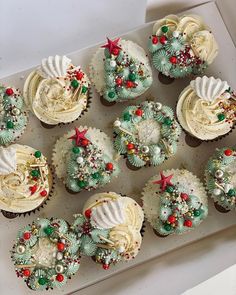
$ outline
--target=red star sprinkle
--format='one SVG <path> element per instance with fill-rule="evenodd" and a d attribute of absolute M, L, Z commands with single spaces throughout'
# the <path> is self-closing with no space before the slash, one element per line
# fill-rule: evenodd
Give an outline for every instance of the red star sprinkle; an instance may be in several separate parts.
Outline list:
<path fill-rule="evenodd" d="M 79 142 L 82 140 L 87 140 L 86 136 L 85 138 L 85 134 L 86 134 L 88 130 L 86 129 L 80 132 L 78 128 L 75 128 L 75 134 L 67 139 L 74 139 L 77 147 L 78 145 L 79 147 Z"/>
<path fill-rule="evenodd" d="M 108 43 L 100 47 L 104 48 L 108 48 L 110 53 L 113 53 L 111 52 L 115 49 L 121 49 L 121 48 L 118 44 L 118 43 L 120 39 L 121 38 L 118 38 L 113 41 L 108 38 L 107 37 L 107 41 Z"/>
<path fill-rule="evenodd" d="M 164 192 L 167 186 L 173 186 L 173 185 L 170 180 L 171 180 L 171 179 L 173 176 L 173 174 L 168 176 L 165 176 L 161 171 L 160 173 L 161 179 L 153 182 L 155 184 L 160 184 L 160 185 L 162 192 Z"/>

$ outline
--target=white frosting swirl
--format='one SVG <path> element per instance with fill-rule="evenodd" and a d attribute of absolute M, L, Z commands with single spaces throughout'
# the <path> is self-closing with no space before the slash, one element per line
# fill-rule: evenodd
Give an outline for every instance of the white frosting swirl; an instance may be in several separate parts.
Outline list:
<path fill-rule="evenodd" d="M 52 186 L 52 180 L 51 173 L 48 167 L 45 156 L 41 156 L 38 160 L 34 155 L 35 150 L 29 146 L 15 144 L 11 146 L 16 150 L 16 164 L 17 162 L 16 170 L 7 175 L 0 175 L 0 209 L 3 210 L 15 213 L 21 213 L 33 210 L 39 206 L 45 201 L 45 197 L 41 197 L 40 193 L 44 190 L 46 191 L 48 196 L 50 190 Z M 40 164 L 39 163 L 46 166 L 40 167 L 41 173 L 41 177 L 36 181 L 32 181 L 32 177 L 30 176 L 30 172 L 32 169 L 30 165 Z M 37 188 L 33 194 L 29 188 L 36 184 Z"/>
<path fill-rule="evenodd" d="M 59 123 L 65 123 L 70 122 L 78 118 L 81 113 L 87 106 L 88 94 L 88 89 L 84 94 L 82 91 L 82 86 L 89 87 L 89 80 L 86 74 L 83 75 L 82 79 L 78 81 L 79 85 L 76 89 L 71 86 L 71 81 L 78 71 L 81 71 L 80 67 L 76 67 L 69 63 L 70 61 L 67 57 L 63 56 L 61 57 L 57 56 L 54 58 L 50 57 L 42 62 L 41 67 L 37 70 L 30 73 L 25 82 L 24 87 L 24 95 L 26 103 L 34 114 L 43 122 L 48 124 L 55 125 Z"/>
<path fill-rule="evenodd" d="M 122 223 L 119 224 L 117 223 L 112 227 L 109 235 L 109 239 L 114 242 L 117 249 L 121 249 L 125 259 L 130 259 L 135 256 L 136 256 L 139 250 L 142 240 L 140 232 L 143 223 L 144 217 L 143 211 L 136 201 L 128 197 L 123 197 L 118 194 L 111 192 L 107 193 L 102 193 L 96 194 L 89 198 L 85 205 L 83 209 L 83 213 L 88 209 L 92 209 L 91 220 L 94 225 L 99 224 L 100 227 L 104 223 L 105 226 L 109 223 L 109 225 L 118 221 L 118 217 L 116 216 L 122 217 Z M 113 207 L 111 211 L 111 206 L 105 206 L 110 203 L 113 204 L 117 203 L 118 205 Z M 97 214 L 97 210 L 102 207 L 101 211 L 99 210 L 103 214 Z M 92 216 L 95 212 L 95 217 Z M 122 207 L 122 213 L 120 211 Z M 109 209 L 106 211 L 103 209 Z M 107 229 L 108 227 L 102 227 Z M 117 212 L 112 211 L 117 210 Z M 111 213 L 113 215 L 111 218 Z"/>
<path fill-rule="evenodd" d="M 219 96 L 209 99 L 209 94 L 215 90 L 210 88 L 211 84 L 208 84 L 209 90 L 206 86 L 206 84 L 202 84 L 201 86 L 206 88 L 204 90 L 198 89 L 196 90 L 190 86 L 186 87 L 182 92 L 179 97 L 177 105 L 177 116 L 180 123 L 184 129 L 192 135 L 202 140 L 210 140 L 216 138 L 220 136 L 228 133 L 231 129 L 233 125 L 233 121 L 219 120 L 218 117 L 219 114 L 223 113 L 222 104 L 229 105 L 229 98 L 220 92 L 218 92 Z M 207 98 L 202 98 L 197 95 L 197 93 L 206 93 Z M 196 84 L 199 86 L 201 84 Z"/>
<path fill-rule="evenodd" d="M 6 175 L 15 171 L 16 169 L 16 151 L 13 146 L 6 148 L 0 147 L 0 175 Z"/>

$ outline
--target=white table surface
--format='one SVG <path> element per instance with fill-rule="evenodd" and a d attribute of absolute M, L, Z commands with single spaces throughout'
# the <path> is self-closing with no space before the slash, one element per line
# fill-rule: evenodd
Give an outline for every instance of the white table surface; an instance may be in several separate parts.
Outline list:
<path fill-rule="evenodd" d="M 143 4 L 140 0 L 112 1 L 106 0 L 98 1 L 94 0 L 66 1 L 66 15 L 64 8 L 59 6 L 61 1 L 46 0 L 37 2 L 25 0 L 19 1 L 10 0 L 0 3 L 1 16 L 0 21 L 0 77 L 28 67 L 38 62 L 40 58 L 50 54 L 61 53 L 75 50 L 100 40 L 106 34 L 116 34 L 134 26 L 143 21 Z M 236 248 L 236 227 L 188 246 L 128 271 L 126 271 L 107 280 L 73 294 L 81 295 L 102 294 L 106 295 L 111 294 L 115 295 L 132 294 L 138 295 L 145 294 L 172 295 L 179 294 L 214 275 L 236 262 L 235 252 Z M 148 9 L 147 20 L 151 20 L 169 13 L 173 13 L 206 1 L 198 0 L 148 0 Z M 85 30 L 91 33 L 76 36 L 80 18 L 76 19 L 75 6 L 84 16 L 83 21 L 89 23 Z M 227 24 L 235 23 L 234 14 L 227 4 L 233 0 L 222 0 L 219 6 L 224 2 L 224 10 L 223 15 L 227 15 Z M 34 19 L 39 39 L 32 34 L 32 38 L 25 39 L 24 29 L 29 33 L 28 24 Z M 120 10 L 126 3 L 126 7 L 131 7 L 127 3 L 135 4 L 135 12 L 136 20 L 131 18 L 134 14 L 127 9 L 117 18 L 117 3 L 122 3 L 118 6 Z M 58 24 L 62 24 L 69 19 L 72 27 L 58 26 L 49 26 L 48 21 L 50 13 Z M 106 17 L 97 19 L 91 14 L 91 4 L 93 11 L 97 11 L 101 15 L 106 11 Z M 8 293 L 4 287 L 0 293 L 4 295 Z M 96 25 L 102 21 L 102 25 L 98 31 Z M 123 21 L 121 26 L 117 26 L 121 17 Z M 232 35 L 236 37 L 236 30 L 232 30 Z M 52 40 L 52 32 L 57 33 Z M 32 14 L 26 15 L 32 9 Z M 109 19 L 109 26 L 105 25 Z M 25 18 L 20 17 L 22 12 Z M 30 291 L 24 294 L 33 294 Z M 75 18 L 67 16 L 72 14 Z M 14 47 L 9 45 L 15 43 Z M 6 41 L 11 42 L 6 45 Z"/>

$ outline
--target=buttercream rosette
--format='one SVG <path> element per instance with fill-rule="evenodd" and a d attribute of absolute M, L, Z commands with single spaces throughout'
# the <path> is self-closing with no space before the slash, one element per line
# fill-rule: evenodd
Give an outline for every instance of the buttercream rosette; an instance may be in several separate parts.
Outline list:
<path fill-rule="evenodd" d="M 148 42 L 148 48 L 152 55 L 153 63 L 154 67 L 161 73 L 166 76 L 173 78 L 182 78 L 191 74 L 197 75 L 202 74 L 205 70 L 214 60 L 218 53 L 218 46 L 214 36 L 211 31 L 211 30 L 204 22 L 200 16 L 196 15 L 185 15 L 181 16 L 169 15 L 164 18 L 156 22 L 153 27 L 153 33 Z"/>
<path fill-rule="evenodd" d="M 222 148 L 217 148 L 213 155 L 211 156 L 206 165 L 205 172 L 205 181 L 206 187 L 210 197 L 214 200 L 217 211 L 224 212 L 224 213 L 236 209 L 236 151 L 235 147 L 226 147 Z"/>
<path fill-rule="evenodd" d="M 81 126 L 70 131 L 62 137 L 58 139 L 54 147 L 52 159 L 56 174 L 64 182 L 67 189 L 71 193 L 77 193 L 83 190 L 93 190 L 103 186 L 111 181 L 113 177 L 117 176 L 120 171 L 118 165 L 115 152 L 110 139 L 105 133 L 98 129 L 89 127 Z"/>
<path fill-rule="evenodd" d="M 235 123 L 236 105 L 236 97 L 234 92 L 230 88 L 227 82 L 217 78 L 203 76 L 205 77 L 198 77 L 189 83 L 191 84 L 183 90 L 179 96 L 176 111 L 178 120 L 183 129 L 190 135 L 203 141 L 212 140 L 217 139 L 229 133 L 232 129 Z"/>
<path fill-rule="evenodd" d="M 52 193 L 53 187 L 53 176 L 49 167 L 45 156 L 43 156 L 41 152 L 25 145 L 14 144 L 6 148 L 0 148 L 0 208 L 6 217 L 8 212 L 15 216 L 31 212 L 40 207 L 48 200 Z"/>
<path fill-rule="evenodd" d="M 69 225 L 64 219 L 54 218 L 49 219 L 45 218 L 39 218 L 18 231 L 16 243 L 15 242 L 11 251 L 11 257 L 14 264 L 17 276 L 25 280 L 27 287 L 35 291 L 39 291 L 57 288 L 60 289 L 67 283 L 68 279 L 78 271 L 80 266 L 79 248 L 79 244 L 76 238 L 76 234 L 72 232 Z"/>
<path fill-rule="evenodd" d="M 198 226 L 208 215 L 208 201 L 206 192 L 204 186 L 196 176 L 190 172 L 184 169 L 170 169 L 162 172 L 158 175 L 153 176 L 147 183 L 144 188 L 142 193 L 143 207 L 145 215 L 150 224 L 157 235 L 163 237 L 173 234 L 181 234 L 192 230 Z"/>
<path fill-rule="evenodd" d="M 111 264 L 114 264 L 120 261 L 127 261 L 134 258 L 138 253 L 140 249 L 142 240 L 141 230 L 143 225 L 144 217 L 143 211 L 136 201 L 131 198 L 112 192 L 106 193 L 98 193 L 89 198 L 85 204 L 83 210 L 83 214 L 76 214 L 72 228 L 77 234 L 80 239 L 80 250 L 82 254 L 92 257 L 97 262 L 102 264 L 104 269 L 108 269 Z"/>
<path fill-rule="evenodd" d="M 82 70 L 80 66 L 74 66 L 71 60 L 65 56 L 56 55 L 43 59 L 40 67 L 30 73 L 25 82 L 23 92 L 26 105 L 39 120 L 45 124 L 50 126 L 54 126 L 60 123 L 69 123 L 79 118 L 84 112 L 87 109 L 89 101 L 89 91 L 90 83 L 88 77 Z"/>
<path fill-rule="evenodd" d="M 90 74 L 91 80 L 99 94 L 103 98 L 102 102 L 107 105 L 113 104 L 116 102 L 120 102 L 136 98 L 145 92 L 152 84 L 152 73 L 147 56 L 143 48 L 137 44 L 129 40 L 125 40 L 118 38 L 112 41 L 108 38 L 108 43 L 97 50 L 92 59 L 90 65 Z"/>
<path fill-rule="evenodd" d="M 113 124 L 113 128 L 115 135 L 114 146 L 118 153 L 127 157 L 127 166 L 133 169 L 137 169 L 147 165 L 157 166 L 163 163 L 167 159 L 174 155 L 177 151 L 177 145 L 179 137 L 181 133 L 181 128 L 175 119 L 173 110 L 169 107 L 158 102 L 152 102 L 146 101 L 138 105 L 129 106 L 124 109 L 120 118 L 117 118 Z"/>

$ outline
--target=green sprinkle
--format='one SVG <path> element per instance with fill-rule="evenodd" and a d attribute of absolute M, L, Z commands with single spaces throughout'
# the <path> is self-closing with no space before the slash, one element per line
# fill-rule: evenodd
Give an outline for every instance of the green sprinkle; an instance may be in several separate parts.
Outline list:
<path fill-rule="evenodd" d="M 234 189 L 229 189 L 229 191 L 227 193 L 228 196 L 232 197 L 236 195 L 236 190 Z"/>
<path fill-rule="evenodd" d="M 78 154 L 80 153 L 80 148 L 78 147 L 73 147 L 72 149 L 73 153 Z"/>
<path fill-rule="evenodd" d="M 130 121 L 131 117 L 131 115 L 127 112 L 126 112 L 123 117 L 124 117 L 125 122 L 126 121 Z"/>
<path fill-rule="evenodd" d="M 71 81 L 71 85 L 73 88 L 77 88 L 79 85 L 78 81 L 74 79 L 74 80 Z"/>
<path fill-rule="evenodd" d="M 85 188 L 87 186 L 87 182 L 79 180 L 78 182 L 78 186 L 81 188 Z"/>
<path fill-rule="evenodd" d="M 36 151 L 34 154 L 34 155 L 36 158 L 40 158 L 42 154 L 41 153 L 40 151 Z"/>
<path fill-rule="evenodd" d="M 85 94 L 87 92 L 88 88 L 87 87 L 83 85 L 82 88 L 82 94 Z"/>
<path fill-rule="evenodd" d="M 96 172 L 92 174 L 92 178 L 97 179 L 101 178 L 100 177 L 100 173 L 98 172 Z"/>
<path fill-rule="evenodd" d="M 47 281 L 47 279 L 42 277 L 43 278 L 39 278 L 38 281 L 39 285 L 45 285 Z"/>
<path fill-rule="evenodd" d="M 53 227 L 49 226 L 47 226 L 44 230 L 45 234 L 49 236 L 50 235 L 53 233 L 54 229 Z"/>
<path fill-rule="evenodd" d="M 164 119 L 164 124 L 170 126 L 172 124 L 172 120 L 171 119 L 167 117 L 167 118 Z"/>
<path fill-rule="evenodd" d="M 201 215 L 201 211 L 196 209 L 195 211 L 194 209 L 194 216 L 197 217 Z"/>
<path fill-rule="evenodd" d="M 169 29 L 168 28 L 167 26 L 163 26 L 161 29 L 161 30 L 163 33 L 167 33 Z"/>
<path fill-rule="evenodd" d="M 217 116 L 219 120 L 219 121 L 223 121 L 225 119 L 225 115 L 222 113 L 223 114 L 218 114 L 218 116 Z"/>
<path fill-rule="evenodd" d="M 129 80 L 133 82 L 136 80 L 136 74 L 134 73 L 130 73 L 129 76 Z"/>
<path fill-rule="evenodd" d="M 109 98 L 114 98 L 115 96 L 115 92 L 111 91 L 113 92 L 109 92 L 108 95 Z"/>
<path fill-rule="evenodd" d="M 37 169 L 31 171 L 31 176 L 35 177 L 39 177 L 40 175 L 40 174 L 39 170 L 35 170 Z"/>
<path fill-rule="evenodd" d="M 14 125 L 15 124 L 11 121 L 8 121 L 6 125 L 7 128 L 9 129 L 13 129 Z"/>
<path fill-rule="evenodd" d="M 164 228 L 166 231 L 170 231 L 172 228 L 170 224 L 166 224 L 165 223 Z"/>
<path fill-rule="evenodd" d="M 174 191 L 174 187 L 172 186 L 167 186 L 166 190 L 168 193 L 172 193 Z"/>

